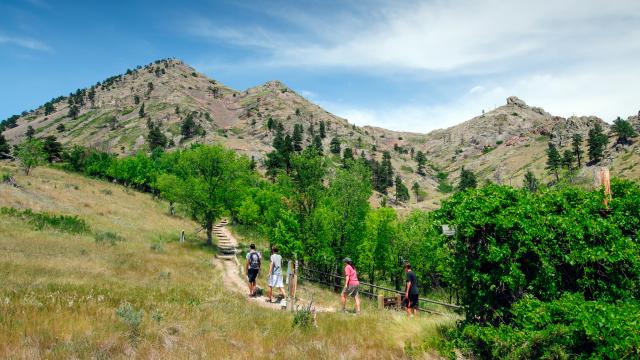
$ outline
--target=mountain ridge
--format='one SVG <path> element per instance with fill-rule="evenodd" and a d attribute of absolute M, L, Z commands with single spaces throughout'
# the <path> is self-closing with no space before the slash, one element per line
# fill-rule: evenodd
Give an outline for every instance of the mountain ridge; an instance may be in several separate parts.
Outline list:
<path fill-rule="evenodd" d="M 409 187 L 415 182 L 427 193 L 426 200 L 418 202 L 414 194 L 407 206 L 431 208 L 438 206 L 443 195 L 439 190 L 439 173 L 450 174 L 449 181 L 454 183 L 462 167 L 473 170 L 481 181 L 520 184 L 525 171 L 531 169 L 540 177 L 549 178 L 545 171 L 545 150 L 549 141 L 556 143 L 560 148 L 566 147 L 573 133 L 580 133 L 586 141 L 588 129 L 598 122 L 611 137 L 610 125 L 598 117 L 588 116 L 564 118 L 550 114 L 540 107 L 530 106 L 515 96 L 509 97 L 504 105 L 446 129 L 437 129 L 426 133 L 394 131 L 374 126 L 357 126 L 311 102 L 280 81 L 274 80 L 240 91 L 227 86 L 198 72 L 192 67 L 177 59 L 163 59 L 110 78 L 65 97 L 59 97 L 53 105 L 55 111 L 46 114 L 44 105 L 15 118 L 15 127 L 8 128 L 3 133 L 11 144 L 23 141 L 28 125 L 35 129 L 37 137 L 56 135 L 63 144 L 79 144 L 118 154 L 132 154 L 146 149 L 149 122 L 156 124 L 170 141 L 170 149 L 184 147 L 194 142 L 219 143 L 261 161 L 272 148 L 273 132 L 266 126 L 270 119 L 281 124 L 285 132 L 292 133 L 295 124 L 302 124 L 304 131 L 303 146 L 308 146 L 319 132 L 320 122 L 325 124 L 327 136 L 322 139 L 323 147 L 328 150 L 331 139 L 337 136 L 343 148 L 351 147 L 358 156 L 381 158 L 383 151 L 390 151 L 395 171 Z M 616 176 L 640 179 L 640 172 L 631 165 L 640 161 L 640 148 L 635 144 L 622 147 L 611 141 L 602 164 L 610 167 Z M 181 134 L 181 123 L 190 116 L 202 131 L 197 136 L 187 139 Z M 415 155 L 419 150 L 426 154 L 428 165 L 424 176 L 416 174 Z M 582 182 L 587 182 L 590 169 L 585 167 L 578 174 Z M 639 118 L 631 116 L 627 119 L 640 131 Z M 74 106 L 79 107 L 77 116 L 70 116 L 69 111 Z M 145 115 L 140 117 L 143 104 Z"/>

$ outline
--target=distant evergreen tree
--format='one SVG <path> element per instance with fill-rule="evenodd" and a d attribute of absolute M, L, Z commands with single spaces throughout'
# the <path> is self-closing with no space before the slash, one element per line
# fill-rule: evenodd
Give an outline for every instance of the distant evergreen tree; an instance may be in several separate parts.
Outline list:
<path fill-rule="evenodd" d="M 313 139 L 312 144 L 309 146 L 314 148 L 319 152 L 317 153 L 323 154 L 323 146 L 321 137 L 319 135 L 315 135 Z"/>
<path fill-rule="evenodd" d="M 420 175 L 425 176 L 426 174 L 425 170 L 426 160 L 427 160 L 425 155 L 422 151 L 418 151 L 416 154 L 415 158 L 417 163 L 417 173 Z"/>
<path fill-rule="evenodd" d="M 65 125 L 62 123 L 60 123 L 56 128 L 56 130 L 60 133 L 65 131 L 66 129 Z"/>
<path fill-rule="evenodd" d="M 382 181 L 385 187 L 390 187 L 394 185 L 393 181 L 394 171 L 393 167 L 391 163 L 391 156 L 389 151 L 383 151 L 383 158 L 381 164 L 380 163 L 381 171 Z"/>
<path fill-rule="evenodd" d="M 145 103 L 143 102 L 139 110 L 139 116 L 140 118 L 144 118 L 146 114 L 145 113 Z"/>
<path fill-rule="evenodd" d="M 596 123 L 594 127 L 589 130 L 588 145 L 588 155 L 591 163 L 595 164 L 599 162 L 603 158 L 605 149 L 608 143 L 608 138 L 600 124 Z"/>
<path fill-rule="evenodd" d="M 35 134 L 35 132 L 34 128 L 30 125 L 29 125 L 26 132 L 25 131 L 25 135 L 27 139 L 28 140 L 32 140 Z"/>
<path fill-rule="evenodd" d="M 10 147 L 6 140 L 6 139 L 2 133 L 0 133 L 0 159 L 6 159 L 10 157 L 11 148 Z"/>
<path fill-rule="evenodd" d="M 417 202 L 419 202 L 423 201 L 424 197 L 424 192 L 422 191 L 418 182 L 414 182 L 412 186 L 412 190 L 416 198 Z"/>
<path fill-rule="evenodd" d="M 313 138 L 315 135 L 315 131 L 313 123 L 310 123 L 310 124 L 307 130 L 309 135 L 313 140 Z"/>
<path fill-rule="evenodd" d="M 396 201 L 399 202 L 405 202 L 409 200 L 410 198 L 409 192 L 408 188 L 404 185 L 400 176 L 396 176 L 395 180 L 396 194 Z"/>
<path fill-rule="evenodd" d="M 293 142 L 294 149 L 296 152 L 300 152 L 304 149 L 302 148 L 303 134 L 303 128 L 302 124 L 295 124 L 294 126 L 293 139 L 292 138 Z"/>
<path fill-rule="evenodd" d="M 197 134 L 198 127 L 194 119 L 194 112 L 191 113 L 185 118 L 181 125 L 181 133 L 184 137 L 184 138 L 188 139 L 192 137 Z"/>
<path fill-rule="evenodd" d="M 319 128 L 319 132 L 320 136 L 322 139 L 326 138 L 326 127 L 325 122 L 321 120 L 320 123 Z"/>
<path fill-rule="evenodd" d="M 341 146 L 340 141 L 337 137 L 333 137 L 330 143 L 330 149 L 331 153 L 339 155 L 341 151 Z"/>
<path fill-rule="evenodd" d="M 43 143 L 43 149 L 46 155 L 46 160 L 50 163 L 54 163 L 52 162 L 59 161 L 62 157 L 62 144 L 56 140 L 58 139 L 54 135 L 50 135 L 45 137 Z"/>
<path fill-rule="evenodd" d="M 140 103 L 140 96 L 136 95 L 134 95 L 134 104 L 137 105 Z M 178 109 L 178 107 L 175 108 Z M 175 112 L 178 113 L 180 112 Z"/>
<path fill-rule="evenodd" d="M 568 149 L 564 151 L 562 159 L 562 166 L 569 170 L 572 170 L 575 161 L 575 157 L 573 151 Z"/>
<path fill-rule="evenodd" d="M 149 131 L 147 136 L 147 140 L 149 144 L 149 148 L 152 150 L 159 148 L 164 149 L 167 145 L 168 139 L 161 130 L 159 125 L 151 123 L 149 127 Z"/>
<path fill-rule="evenodd" d="M 44 106 L 44 110 L 45 116 L 47 116 L 56 111 L 54 104 L 51 102 L 46 102 Z"/>
<path fill-rule="evenodd" d="M 354 160 L 353 152 L 351 148 L 345 148 L 343 154 L 342 163 L 344 167 L 348 167 L 348 164 L 352 161 Z"/>
<path fill-rule="evenodd" d="M 413 158 L 414 160 L 415 150 L 412 146 L 410 150 L 410 156 L 412 160 Z"/>
<path fill-rule="evenodd" d="M 537 192 L 539 188 L 539 182 L 535 175 L 531 170 L 527 170 L 523 179 L 524 187 L 531 192 Z"/>
<path fill-rule="evenodd" d="M 580 134 L 575 133 L 572 137 L 572 148 L 575 159 L 576 159 L 578 168 L 582 167 L 581 166 L 582 158 L 583 153 L 582 146 L 583 139 L 581 134 Z"/>
<path fill-rule="evenodd" d="M 458 191 L 463 191 L 470 188 L 476 188 L 477 186 L 477 181 L 476 176 L 473 172 L 462 167 L 458 187 Z"/>
<path fill-rule="evenodd" d="M 148 96 L 154 89 L 154 84 L 152 82 L 148 82 L 147 85 L 148 89 L 147 94 Z"/>
<path fill-rule="evenodd" d="M 273 119 L 270 115 L 267 121 L 267 127 L 269 131 L 271 131 L 275 128 L 274 127 L 275 124 Z"/>
<path fill-rule="evenodd" d="M 255 170 L 257 168 L 257 164 L 255 160 L 255 158 L 252 154 L 251 159 L 249 165 L 250 170 Z"/>
<path fill-rule="evenodd" d="M 631 140 L 630 139 L 637 136 L 637 133 L 629 122 L 618 117 L 614 122 L 612 128 L 613 132 L 617 135 L 617 143 L 622 144 L 630 144 Z"/>
<path fill-rule="evenodd" d="M 547 156 L 546 169 L 550 170 L 555 176 L 557 181 L 559 181 L 559 169 L 562 164 L 562 160 L 559 152 L 556 147 L 554 143 L 548 142 L 548 148 L 546 151 Z"/>
<path fill-rule="evenodd" d="M 87 95 L 88 98 L 91 103 L 92 107 L 95 106 L 95 97 L 96 93 L 95 88 L 96 87 L 92 86 L 89 91 Z"/>
<path fill-rule="evenodd" d="M 72 118 L 73 119 L 77 119 L 77 118 L 79 114 L 79 108 L 78 106 L 74 104 L 69 107 L 68 116 Z"/>

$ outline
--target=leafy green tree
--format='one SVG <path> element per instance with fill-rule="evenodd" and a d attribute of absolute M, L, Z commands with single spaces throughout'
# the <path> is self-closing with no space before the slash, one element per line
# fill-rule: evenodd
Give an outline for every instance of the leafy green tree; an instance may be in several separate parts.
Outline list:
<path fill-rule="evenodd" d="M 425 154 L 421 151 L 417 151 L 415 158 L 417 163 L 417 173 L 422 176 L 426 175 L 425 168 L 426 162 L 427 160 Z"/>
<path fill-rule="evenodd" d="M 34 128 L 30 125 L 29 125 L 26 132 L 25 131 L 25 135 L 27 139 L 28 140 L 32 140 L 35 134 L 35 132 Z"/>
<path fill-rule="evenodd" d="M 172 173 L 161 175 L 158 180 L 158 187 L 162 194 L 166 194 L 186 208 L 201 223 L 207 234 L 207 245 L 213 245 L 212 233 L 214 221 L 231 209 L 229 204 L 240 204 L 244 199 L 243 193 L 250 178 L 248 159 L 239 156 L 233 151 L 227 150 L 219 146 L 197 146 L 179 154 L 174 165 Z"/>
<path fill-rule="evenodd" d="M 78 106 L 74 104 L 69 107 L 68 115 L 67 116 L 72 118 L 73 119 L 77 119 L 80 110 Z"/>
<path fill-rule="evenodd" d="M 16 155 L 16 157 L 20 160 L 21 166 L 25 174 L 25 175 L 29 175 L 32 169 L 37 166 L 43 163 L 46 159 L 46 155 L 43 149 L 43 143 L 40 141 L 35 139 L 31 139 L 26 141 L 19 145 Z"/>
<path fill-rule="evenodd" d="M 365 235 L 363 241 L 358 247 L 356 252 L 360 271 L 368 277 L 369 282 L 375 284 L 378 278 L 384 278 L 391 274 L 395 268 L 399 265 L 392 252 L 391 247 L 397 236 L 397 216 L 393 208 L 383 207 L 378 209 L 372 210 L 367 214 L 365 222 Z"/>
<path fill-rule="evenodd" d="M 338 154 L 339 155 L 341 151 L 341 146 L 340 141 L 337 137 L 333 137 L 330 143 L 330 152 L 334 154 Z"/>
<path fill-rule="evenodd" d="M 602 159 L 604 155 L 604 151 L 608 143 L 608 136 L 604 132 L 603 128 L 600 124 L 596 123 L 593 128 L 590 129 L 588 135 L 588 155 L 591 163 L 594 164 L 598 163 Z"/>
<path fill-rule="evenodd" d="M 5 159 L 10 158 L 10 154 L 11 150 L 9 145 L 4 136 L 0 131 L 0 159 Z"/>
<path fill-rule="evenodd" d="M 396 176 L 395 180 L 396 196 L 396 201 L 399 202 L 405 202 L 409 200 L 410 198 L 409 192 L 408 188 L 404 184 L 400 176 Z"/>
<path fill-rule="evenodd" d="M 582 146 L 583 139 L 581 134 L 580 134 L 575 133 L 572 137 L 572 147 L 575 159 L 577 160 L 577 164 L 578 168 L 581 168 L 582 160 L 583 153 Z"/>
<path fill-rule="evenodd" d="M 477 181 L 476 176 L 473 172 L 462 167 L 458 187 L 458 191 L 462 192 L 463 191 L 470 188 L 476 188 L 477 186 Z"/>
<path fill-rule="evenodd" d="M 319 134 L 322 139 L 326 138 L 326 126 L 324 121 L 322 119 L 319 124 Z"/>
<path fill-rule="evenodd" d="M 292 138 L 294 150 L 297 152 L 301 152 L 303 150 L 302 146 L 303 136 L 303 128 L 302 124 L 295 124 L 294 127 L 293 136 Z"/>
<path fill-rule="evenodd" d="M 617 143 L 622 144 L 627 144 L 632 143 L 630 139 L 637 136 L 636 132 L 632 126 L 629 121 L 624 120 L 619 117 L 614 121 L 612 128 L 613 132 L 617 135 Z"/>
<path fill-rule="evenodd" d="M 54 104 L 51 102 L 47 102 L 44 106 L 44 111 L 46 117 L 56 111 Z"/>
<path fill-rule="evenodd" d="M 449 183 L 448 178 L 448 173 L 444 172 L 440 171 L 442 172 L 438 172 L 437 176 L 438 180 L 438 190 L 442 193 L 449 193 L 453 191 L 453 186 Z"/>
<path fill-rule="evenodd" d="M 524 185 L 524 188 L 528 190 L 533 193 L 538 191 L 539 187 L 539 182 L 534 173 L 529 168 L 525 174 L 523 181 Z"/>
<path fill-rule="evenodd" d="M 562 161 L 562 166 L 569 170 L 572 170 L 574 166 L 573 167 L 575 160 L 574 154 L 572 150 L 566 149 L 563 154 Z"/>
<path fill-rule="evenodd" d="M 144 118 L 145 116 L 145 103 L 143 102 L 139 110 L 139 116 L 140 118 Z"/>
<path fill-rule="evenodd" d="M 561 156 L 559 152 L 554 144 L 550 142 L 546 151 L 547 156 L 546 169 L 550 170 L 554 174 L 557 182 L 559 180 L 559 170 L 562 164 L 562 160 Z"/>
<path fill-rule="evenodd" d="M 44 138 L 43 146 L 43 150 L 46 155 L 46 160 L 50 163 L 61 160 L 62 158 L 62 144 L 56 140 L 58 139 L 54 135 L 50 135 Z"/>

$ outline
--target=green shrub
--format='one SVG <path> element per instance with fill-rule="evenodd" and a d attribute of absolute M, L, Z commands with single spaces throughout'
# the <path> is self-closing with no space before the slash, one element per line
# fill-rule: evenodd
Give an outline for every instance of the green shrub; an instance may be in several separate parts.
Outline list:
<path fill-rule="evenodd" d="M 155 242 L 150 245 L 150 249 L 155 252 L 164 252 L 163 244 L 159 242 Z"/>
<path fill-rule="evenodd" d="M 144 315 L 144 310 L 141 309 L 137 310 L 134 306 L 129 303 L 124 303 L 116 310 L 116 314 L 128 327 L 128 334 L 131 344 L 135 346 L 137 343 L 141 333 L 140 328 Z"/>
<path fill-rule="evenodd" d="M 107 231 L 105 232 L 97 232 L 94 234 L 94 238 L 96 242 L 96 243 L 105 244 L 113 246 L 117 244 L 117 242 L 124 241 L 124 238 L 118 234 L 114 232 Z"/>
<path fill-rule="evenodd" d="M 89 231 L 89 227 L 85 221 L 77 216 L 65 215 L 57 215 L 44 212 L 33 212 L 30 208 L 22 211 L 12 208 L 1 207 L 0 210 L 0 214 L 11 216 L 28 221 L 37 230 L 42 230 L 46 228 L 51 228 L 60 231 L 75 234 L 85 233 Z"/>
<path fill-rule="evenodd" d="M 295 328 L 299 328 L 303 330 L 307 330 L 316 324 L 315 323 L 314 318 L 314 314 L 312 308 L 312 301 L 307 306 L 297 309 L 294 314 L 292 326 Z"/>

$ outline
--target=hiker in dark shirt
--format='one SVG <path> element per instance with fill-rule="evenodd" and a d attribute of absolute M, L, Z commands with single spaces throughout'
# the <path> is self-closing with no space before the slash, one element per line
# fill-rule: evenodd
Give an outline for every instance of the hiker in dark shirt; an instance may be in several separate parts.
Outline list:
<path fill-rule="evenodd" d="M 260 269 L 261 261 L 261 255 L 257 252 L 254 244 L 251 244 L 249 253 L 247 253 L 246 258 L 245 272 L 246 272 L 249 285 L 249 296 L 252 297 L 256 296 L 256 279 L 258 275 Z"/>
<path fill-rule="evenodd" d="M 407 313 L 409 317 L 413 317 L 413 316 L 418 314 L 419 294 L 417 279 L 415 273 L 411 269 L 411 265 L 406 262 L 404 267 L 406 274 L 406 284 L 405 297 Z"/>

